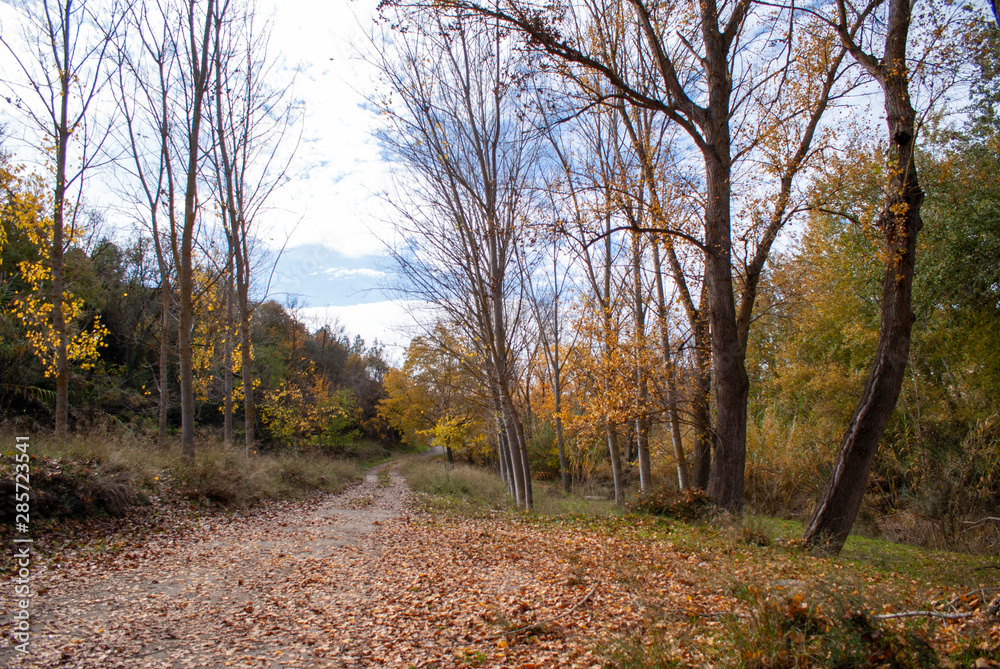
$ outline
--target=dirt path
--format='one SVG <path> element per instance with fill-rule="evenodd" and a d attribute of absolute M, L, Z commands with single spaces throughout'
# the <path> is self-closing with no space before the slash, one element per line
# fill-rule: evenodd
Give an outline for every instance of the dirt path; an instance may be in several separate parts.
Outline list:
<path fill-rule="evenodd" d="M 651 608 L 678 612 L 676 635 L 686 636 L 690 611 L 729 611 L 734 603 L 703 581 L 714 568 L 708 555 L 680 550 L 638 528 L 634 520 L 619 520 L 604 532 L 592 532 L 585 522 L 542 521 L 519 513 L 433 514 L 418 509 L 403 478 L 393 470 L 388 477 L 372 471 L 362 483 L 341 494 L 302 503 L 268 504 L 254 511 L 203 519 L 147 541 L 140 549 L 97 560 L 69 556 L 59 569 L 50 560 L 35 580 L 31 654 L 25 657 L 11 652 L 9 627 L 0 638 L 0 667 L 164 668 L 201 667 L 445 668 L 600 669 L 610 647 L 649 631 Z M 693 667 L 714 666 L 696 644 L 682 643 L 680 651 Z M 712 617 L 699 628 L 699 638 L 718 632 L 719 621 Z"/>
<path fill-rule="evenodd" d="M 380 553 L 377 529 L 389 520 L 405 520 L 410 496 L 405 483 L 397 471 L 380 481 L 377 468 L 368 473 L 364 482 L 319 504 L 285 505 L 276 512 L 213 519 L 198 524 L 186 538 L 155 539 L 138 554 L 128 554 L 77 572 L 75 578 L 47 584 L 48 594 L 35 599 L 31 654 L 24 659 L 7 647 L 0 649 L 0 665 L 32 667 L 351 666 L 354 662 L 350 636 L 335 634 L 339 623 L 348 629 L 357 618 L 368 614 L 366 603 L 369 574 Z"/>

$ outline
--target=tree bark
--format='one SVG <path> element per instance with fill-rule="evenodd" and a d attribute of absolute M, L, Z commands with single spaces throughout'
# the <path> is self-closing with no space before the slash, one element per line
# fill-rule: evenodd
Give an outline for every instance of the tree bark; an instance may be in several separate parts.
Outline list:
<path fill-rule="evenodd" d="M 68 390 L 69 380 L 68 337 L 63 306 L 64 280 L 64 234 L 68 144 L 71 133 L 69 122 L 71 32 L 72 1 L 67 0 L 60 15 L 62 44 L 56 49 L 56 55 L 62 57 L 62 62 L 58 64 L 60 102 L 55 132 L 56 169 L 53 208 L 53 229 L 50 259 L 52 314 L 53 327 L 56 338 L 55 376 L 56 388 L 55 415 L 55 436 L 64 440 L 68 431 Z"/>
<path fill-rule="evenodd" d="M 853 41 L 854 33 L 847 30 L 844 5 L 840 3 L 840 32 L 842 40 L 854 57 L 869 71 L 882 87 L 889 135 L 889 165 L 890 181 L 878 223 L 884 237 L 887 264 L 882 283 L 881 323 L 875 357 L 860 398 L 840 446 L 833 470 L 805 533 L 805 544 L 839 553 L 851 531 L 866 490 L 871 467 L 885 428 L 895 407 L 903 382 L 909 354 L 913 315 L 911 305 L 917 235 L 922 226 L 920 211 L 924 195 L 920 187 L 914 157 L 916 130 L 916 116 L 909 97 L 906 61 L 906 46 L 912 7 L 908 0 L 890 0 L 884 56 L 878 61 L 861 50 Z"/>
<path fill-rule="evenodd" d="M 704 279 L 699 311 L 694 326 L 694 383 L 692 402 L 692 419 L 695 436 L 695 441 L 692 453 L 690 473 L 693 487 L 700 490 L 708 490 L 710 479 L 711 465 L 715 442 L 715 433 L 712 426 L 710 402 L 712 382 L 711 341 L 709 324 L 705 313 L 708 309 L 708 279 L 707 274 Z"/>
<path fill-rule="evenodd" d="M 513 493 L 517 506 L 523 508 L 525 503 L 524 488 L 524 469 L 521 461 L 519 448 L 511 426 L 510 417 L 501 396 L 501 391 L 495 381 L 492 389 L 494 409 L 498 416 L 501 427 L 499 433 L 504 446 L 508 460 L 508 466 L 513 485 Z"/>
<path fill-rule="evenodd" d="M 603 272 L 603 292 L 601 296 L 603 315 L 604 354 L 607 358 L 611 358 L 610 339 L 612 326 L 611 317 L 611 277 L 612 259 L 611 226 L 610 214 L 605 214 L 605 233 L 604 237 L 605 253 Z M 621 459 L 616 432 L 610 418 L 605 417 L 605 426 L 609 458 L 611 464 L 616 505 L 621 505 L 624 501 L 624 496 Z M 612 372 L 605 368 L 603 376 L 603 391 L 606 397 L 610 392 L 608 375 Z"/>
<path fill-rule="evenodd" d="M 562 486 L 565 493 L 571 492 L 571 484 L 568 459 L 566 454 L 561 416 L 561 398 L 560 371 L 557 365 L 553 371 L 554 411 L 555 416 L 554 421 L 555 425 L 557 449 L 560 465 L 560 470 Z M 556 359 L 558 362 L 558 341 L 555 345 Z"/>
<path fill-rule="evenodd" d="M 187 9 L 192 95 L 188 133 L 186 184 L 184 202 L 184 215 L 179 264 L 179 337 L 180 389 L 182 420 L 182 454 L 187 459 L 193 459 L 195 452 L 195 429 L 192 334 L 194 322 L 193 295 L 194 282 L 193 269 L 193 256 L 194 236 L 198 211 L 198 175 L 201 158 L 201 127 L 205 96 L 209 82 L 209 72 L 212 61 L 209 56 L 213 18 L 214 0 L 208 0 L 200 43 L 196 32 L 194 0 L 190 0 Z"/>
<path fill-rule="evenodd" d="M 225 288 L 226 310 L 224 349 L 224 442 L 226 446 L 232 446 L 233 442 L 234 383 L 233 364 L 233 333 L 235 321 L 233 303 L 234 299 L 232 267 L 232 251 L 230 251 L 230 259 L 226 272 L 226 283 Z"/>
<path fill-rule="evenodd" d="M 159 355 L 159 388 L 158 411 L 158 445 L 159 449 L 165 449 L 167 444 L 167 427 L 169 392 L 169 353 L 170 321 L 169 312 L 171 297 L 166 271 L 161 269 L 161 286 L 160 290 L 161 298 L 160 346 Z"/>
<path fill-rule="evenodd" d="M 651 490 L 651 469 L 648 434 L 649 430 L 649 421 L 647 415 L 648 393 L 648 381 L 644 364 L 645 350 L 645 303 L 643 298 L 641 268 L 642 253 L 638 231 L 633 231 L 631 235 L 632 247 L 633 299 L 633 316 L 635 332 L 635 365 L 634 370 L 636 386 L 636 413 L 635 422 L 636 444 L 640 476 L 640 489 L 643 494 Z"/>
<path fill-rule="evenodd" d="M 676 463 L 679 489 L 686 490 L 689 486 L 687 465 L 681 436 L 677 406 L 676 376 L 672 359 L 669 336 L 667 312 L 659 252 L 659 242 L 654 234 L 652 252 L 656 286 L 656 295 L 662 355 L 667 377 L 666 402 L 670 433 Z"/>
<path fill-rule="evenodd" d="M 523 427 L 520 419 L 512 407 L 511 414 L 519 447 L 524 479 L 524 500 L 525 504 L 524 508 L 529 510 L 533 508 L 533 489 L 529 455 Z"/>
<path fill-rule="evenodd" d="M 64 234 L 64 223 L 66 142 L 68 138 L 68 133 L 61 133 L 57 148 L 56 184 L 54 202 L 52 246 L 50 257 L 52 315 L 53 327 L 56 338 L 55 365 L 56 398 L 55 407 L 55 434 L 57 438 L 65 439 L 68 431 L 68 386 L 69 382 L 68 339 L 63 307 L 64 279 L 64 261 L 63 256 Z M 64 91 L 62 105 L 65 112 L 68 94 Z"/>
<path fill-rule="evenodd" d="M 513 491 L 511 478 L 508 472 L 507 461 L 504 454 L 504 447 L 502 441 L 502 437 L 500 432 L 495 424 L 494 428 L 496 431 L 493 437 L 489 441 L 495 442 L 495 446 L 497 455 L 499 473 L 510 495 L 513 496 Z"/>

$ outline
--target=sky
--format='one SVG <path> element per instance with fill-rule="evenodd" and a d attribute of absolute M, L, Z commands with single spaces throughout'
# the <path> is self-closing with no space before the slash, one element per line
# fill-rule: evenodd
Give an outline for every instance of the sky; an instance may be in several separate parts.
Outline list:
<path fill-rule="evenodd" d="M 272 212 L 273 227 L 268 244 L 285 244 L 270 292 L 282 304 L 297 299 L 301 317 L 316 327 L 337 319 L 350 335 L 359 334 L 370 344 L 376 338 L 398 355 L 414 331 L 408 303 L 394 299 L 382 289 L 393 269 L 384 257 L 384 241 L 392 237 L 392 227 L 379 195 L 389 187 L 389 170 L 371 134 L 379 120 L 365 102 L 377 82 L 377 73 L 360 55 L 371 51 L 369 34 L 373 29 L 377 3 L 370 0 L 281 0 L 274 9 L 265 2 L 259 5 L 262 12 L 273 12 L 272 47 L 279 54 L 296 96 L 304 105 L 302 136 L 293 166 L 291 182 L 275 195 Z"/>
<path fill-rule="evenodd" d="M 258 0 L 258 16 L 271 19 L 270 53 L 277 59 L 278 84 L 291 83 L 292 92 L 304 109 L 302 123 L 288 140 L 294 142 L 301 130 L 287 185 L 272 195 L 258 234 L 273 251 L 282 250 L 270 283 L 269 296 L 285 305 L 295 304 L 298 316 L 314 327 L 338 321 L 352 337 L 359 334 L 370 344 L 377 338 L 397 361 L 414 331 L 411 304 L 393 298 L 381 289 L 392 270 L 384 257 L 384 241 L 392 237 L 392 228 L 378 194 L 389 187 L 389 169 L 371 135 L 378 118 L 367 105 L 365 96 L 374 90 L 377 73 L 359 54 L 371 51 L 369 32 L 373 30 L 377 0 Z M 21 33 L 14 0 L 0 0 L 0 34 L 11 42 Z M 2 111 L 12 143 L 31 143 L 31 131 L 20 126 L 9 108 Z M 116 197 L 98 174 L 88 179 L 88 199 L 104 200 Z M 124 238 L 132 233 L 124 219 L 116 225 Z M 26 149 L 9 145 L 19 159 L 31 153 Z M 10 76 L 12 69 L 0 52 L 0 67 Z"/>

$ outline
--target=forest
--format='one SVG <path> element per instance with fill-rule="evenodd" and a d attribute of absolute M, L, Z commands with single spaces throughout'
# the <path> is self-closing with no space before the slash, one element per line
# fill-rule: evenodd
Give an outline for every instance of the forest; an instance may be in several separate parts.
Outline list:
<path fill-rule="evenodd" d="M 303 442 L 335 450 L 359 439 L 392 440 L 376 412 L 387 364 L 378 341 L 370 346 L 335 322 L 311 329 L 299 318 L 295 296 L 282 303 L 267 294 L 277 254 L 256 236 L 269 197 L 286 179 L 299 112 L 288 88 L 275 87 L 275 56 L 267 51 L 267 29 L 249 4 L 201 7 L 196 29 L 193 5 L 65 3 L 25 7 L 24 42 L 3 41 L 17 67 L 3 76 L 14 97 L 8 99 L 45 159 L 41 173 L 14 159 L 8 136 L 0 135 L 0 175 L 4 191 L 0 236 L 0 402 L 5 420 L 53 428 L 57 438 L 111 424 L 148 436 L 162 450 L 178 427 L 185 454 L 195 452 L 196 425 L 249 452 L 259 443 L 280 448 Z M 117 186 L 90 191 L 88 186 L 108 182 L 109 169 Z"/>
<path fill-rule="evenodd" d="M 995 8 L 949 0 L 663 1 L 387 0 L 358 12 L 357 71 L 375 73 L 363 90 L 366 134 L 389 178 L 371 186 L 385 210 L 383 302 L 409 306 L 413 322 L 403 354 L 353 334 L 352 323 L 306 318 L 301 297 L 271 291 L 281 251 L 269 234 L 275 199 L 299 176 L 297 150 L 316 137 L 264 10 L 250 0 L 34 0 L 0 7 L 0 83 L 5 104 L 0 132 L 0 494 L 5 519 L 0 569 L 19 577 L 0 596 L 13 621 L 0 638 L 0 665 L 31 667 L 318 666 L 469 667 L 1000 667 L 1000 403 L 1000 29 Z M 344 239 L 358 212 L 325 212 Z"/>
<path fill-rule="evenodd" d="M 680 491 L 703 491 L 714 505 L 738 514 L 745 509 L 806 521 L 805 543 L 838 551 L 858 519 L 863 531 L 929 546 L 995 550 L 1000 436 L 996 400 L 1000 253 L 997 212 L 997 29 L 990 16 L 970 6 L 929 3 L 913 22 L 905 3 L 830 3 L 808 8 L 760 3 L 663 4 L 590 2 L 551 9 L 526 3 L 447 2 L 448 11 L 387 1 L 394 50 L 377 60 L 389 93 L 373 100 L 387 121 L 378 136 L 397 163 L 397 291 L 435 306 L 437 318 L 409 347 L 405 364 L 387 374 L 383 415 L 413 444 L 437 443 L 501 473 L 516 504 L 531 509 L 533 480 L 559 479 L 566 492 L 601 481 L 617 503 L 657 504 Z"/>
<path fill-rule="evenodd" d="M 5 73 L 12 103 L 46 159 L 41 173 L 0 152 L 4 196 L 0 240 L 0 404 L 6 421 L 53 428 L 57 438 L 113 422 L 164 449 L 177 432 L 184 456 L 193 457 L 200 429 L 246 451 L 318 447 L 336 455 L 359 439 L 418 448 L 434 445 L 500 473 L 518 507 L 532 508 L 535 479 L 643 505 L 678 493 L 703 494 L 718 508 L 807 520 L 806 542 L 838 550 L 859 518 L 865 531 L 938 548 L 995 549 L 1000 533 L 991 514 L 1000 502 L 1000 421 L 995 398 L 1000 382 L 1000 227 L 997 172 L 1000 36 L 986 12 L 970 6 L 928 3 L 917 26 L 895 0 L 858 7 L 840 2 L 807 9 L 741 1 L 706 13 L 694 6 L 594 3 L 562 8 L 448 2 L 442 7 L 385 1 L 363 56 L 381 75 L 368 100 L 379 119 L 373 135 L 393 168 L 394 188 L 386 194 L 396 232 L 386 251 L 395 268 L 386 293 L 427 306 L 400 368 L 390 367 L 382 348 L 329 325 L 314 331 L 266 292 L 275 254 L 255 236 L 269 196 L 287 180 L 299 113 L 290 90 L 276 85 L 266 23 L 251 5 L 213 0 L 206 4 L 43 3 L 25 16 L 35 48 L 3 40 L 19 70 Z M 116 202 L 88 198 L 87 184 L 111 170 Z M 133 225 L 125 239 L 107 219 L 123 210 Z"/>

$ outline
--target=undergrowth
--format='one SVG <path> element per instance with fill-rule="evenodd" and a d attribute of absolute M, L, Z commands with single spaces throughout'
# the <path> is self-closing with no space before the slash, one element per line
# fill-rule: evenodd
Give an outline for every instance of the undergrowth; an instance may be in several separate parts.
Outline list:
<path fill-rule="evenodd" d="M 728 666 L 750 669 L 771 669 L 818 666 L 843 668 L 888 666 L 903 669 L 941 666 L 941 659 L 929 642 L 929 627 L 924 623 L 890 627 L 868 613 L 857 589 L 847 592 L 835 583 L 815 583 L 810 597 L 801 589 L 789 593 L 763 592 L 758 588 L 741 584 L 735 588 L 734 596 L 744 603 L 749 613 L 728 618 L 723 637 L 727 646 Z"/>
<path fill-rule="evenodd" d="M 337 492 L 349 483 L 361 479 L 361 464 L 355 460 L 341 460 L 313 451 L 255 452 L 247 456 L 241 447 L 226 445 L 213 433 L 199 433 L 194 458 L 189 460 L 182 456 L 178 440 L 173 440 L 166 449 L 157 448 L 147 437 L 136 435 L 126 430 L 96 430 L 85 434 L 74 434 L 61 441 L 48 433 L 29 435 L 28 450 L 31 460 L 31 484 L 35 512 L 44 517 L 86 516 L 95 513 L 122 515 L 130 508 L 147 504 L 151 496 L 184 498 L 205 504 L 236 507 L 272 499 L 287 499 L 318 491 Z M 0 426 L 0 485 L 12 484 L 13 451 L 16 434 L 6 426 Z M 374 449 L 364 444 L 365 454 L 374 455 Z"/>
<path fill-rule="evenodd" d="M 439 459 L 421 458 L 412 458 L 403 462 L 399 469 L 413 490 L 424 495 L 424 502 L 433 508 L 480 510 L 510 508 L 511 504 L 507 490 L 501 479 L 489 472 L 482 469 L 463 464 L 449 465 Z"/>
<path fill-rule="evenodd" d="M 407 459 L 400 467 L 401 472 L 415 491 L 422 493 L 424 504 L 432 509 L 466 511 L 515 510 L 515 504 L 502 479 L 489 470 L 464 464 L 449 465 L 441 458 L 424 458 Z M 571 515 L 604 516 L 615 514 L 619 512 L 611 501 L 586 499 L 577 495 L 564 493 L 559 485 L 547 482 L 533 481 L 533 513 L 552 516 Z"/>
<path fill-rule="evenodd" d="M 738 518 L 719 513 L 700 495 L 664 490 L 636 499 L 624 512 L 608 502 L 564 494 L 558 485 L 535 482 L 535 512 L 516 514 L 501 479 L 489 471 L 425 458 L 404 463 L 402 470 L 429 510 L 475 517 L 488 509 L 505 509 L 508 522 L 552 529 L 560 538 L 583 532 L 596 546 L 625 544 L 629 559 L 617 562 L 617 577 L 608 582 L 626 586 L 629 605 L 641 608 L 643 625 L 592 639 L 602 667 L 625 669 L 718 666 L 754 669 L 900 667 L 991 667 L 1000 654 L 1000 623 L 986 611 L 1000 593 L 997 558 L 923 549 L 872 538 L 851 536 L 840 556 L 813 555 L 802 546 L 802 523 L 748 514 Z M 667 604 L 647 586 L 665 571 L 672 575 L 665 585 L 696 589 L 685 607 Z M 925 610 L 974 614 L 957 621 L 929 617 L 879 618 L 896 612 Z M 573 555 L 579 560 L 597 560 L 600 552 Z"/>

